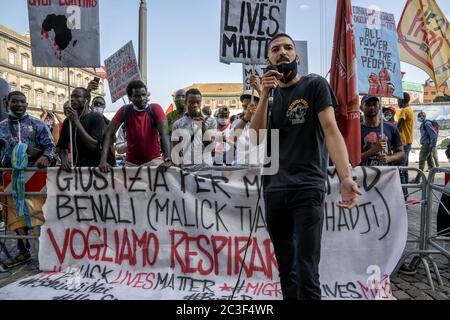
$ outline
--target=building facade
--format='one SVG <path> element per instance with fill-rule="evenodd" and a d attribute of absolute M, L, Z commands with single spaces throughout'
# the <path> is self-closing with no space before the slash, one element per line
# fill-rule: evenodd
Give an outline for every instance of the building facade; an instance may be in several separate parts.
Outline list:
<path fill-rule="evenodd" d="M 444 94 L 449 95 L 450 95 L 449 85 L 444 85 L 439 88 L 436 87 L 434 81 L 430 79 L 429 79 L 425 82 L 424 89 L 424 103 L 433 103 L 435 99 L 439 96 L 443 96 Z"/>
<path fill-rule="evenodd" d="M 221 106 L 225 106 L 229 108 L 231 115 L 237 114 L 242 112 L 242 106 L 240 101 L 240 97 L 242 93 L 244 88 L 242 83 L 212 83 L 208 84 L 194 84 L 185 88 L 186 91 L 192 88 L 197 88 L 202 94 L 202 107 L 210 107 L 213 113 Z"/>
<path fill-rule="evenodd" d="M 27 97 L 29 105 L 29 113 L 37 117 L 41 112 L 41 108 L 48 110 L 54 109 L 62 113 L 63 104 L 68 100 L 68 68 L 50 68 L 34 67 L 32 64 L 32 57 L 29 34 L 23 35 L 16 32 L 0 24 L 0 76 L 8 82 L 13 90 L 18 90 L 23 92 Z M 93 69 L 85 68 L 82 69 L 74 68 L 70 70 L 70 77 L 71 87 L 87 87 L 88 83 L 96 76 Z M 104 82 L 101 78 L 98 89 L 92 96 L 104 96 Z"/>

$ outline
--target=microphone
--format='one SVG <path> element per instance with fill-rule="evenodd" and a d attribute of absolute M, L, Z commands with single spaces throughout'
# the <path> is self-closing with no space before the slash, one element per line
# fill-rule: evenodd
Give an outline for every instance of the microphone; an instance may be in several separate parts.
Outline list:
<path fill-rule="evenodd" d="M 265 68 L 264 73 L 266 73 L 273 70 L 274 71 L 280 72 L 278 66 L 274 65 L 268 65 L 266 69 Z M 276 89 L 272 88 L 269 91 L 269 106 L 271 103 L 272 100 L 273 102 L 274 90 Z"/>

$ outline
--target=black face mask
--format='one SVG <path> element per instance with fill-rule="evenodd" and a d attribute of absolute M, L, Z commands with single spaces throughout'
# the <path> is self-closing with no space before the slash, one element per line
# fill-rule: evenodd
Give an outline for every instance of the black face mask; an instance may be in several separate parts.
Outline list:
<path fill-rule="evenodd" d="M 283 78 L 280 81 L 284 83 L 288 83 L 294 79 L 297 75 L 298 71 L 297 59 L 294 59 L 291 63 L 287 64 L 281 64 L 277 65 L 277 68 L 279 72 L 283 74 Z"/>

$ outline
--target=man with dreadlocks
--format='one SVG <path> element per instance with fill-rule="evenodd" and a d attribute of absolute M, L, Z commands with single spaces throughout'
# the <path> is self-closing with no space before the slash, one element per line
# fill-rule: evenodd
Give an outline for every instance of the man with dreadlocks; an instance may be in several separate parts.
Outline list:
<path fill-rule="evenodd" d="M 60 138 L 57 145 L 57 148 L 61 158 L 61 168 L 66 171 L 71 172 L 71 165 L 68 159 L 68 153 L 70 142 L 70 122 L 72 122 L 72 133 L 73 149 L 72 151 L 74 167 L 96 167 L 99 165 L 101 156 L 101 148 L 103 140 L 103 136 L 106 129 L 106 124 L 101 114 L 89 111 L 90 94 L 89 91 L 80 87 L 73 90 L 71 97 L 71 105 L 64 111 L 67 117 L 63 124 Z M 111 163 L 112 166 L 116 164 Z"/>

